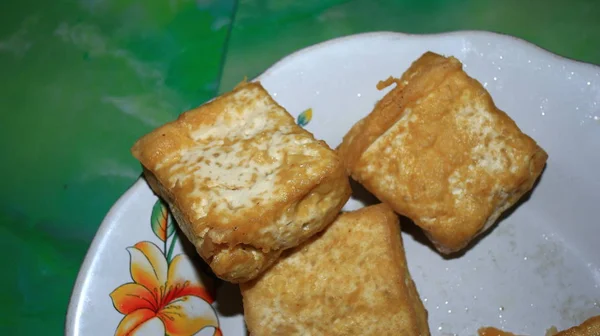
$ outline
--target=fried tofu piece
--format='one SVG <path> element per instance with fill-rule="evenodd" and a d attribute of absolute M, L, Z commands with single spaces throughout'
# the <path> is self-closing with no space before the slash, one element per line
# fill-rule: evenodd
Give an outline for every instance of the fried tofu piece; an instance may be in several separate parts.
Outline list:
<path fill-rule="evenodd" d="M 274 101 L 260 83 L 243 83 L 233 91 L 197 108 L 184 113 L 176 120 L 154 130 L 137 141 L 132 149 L 133 156 L 143 164 L 145 177 L 152 189 L 167 202 L 180 227 L 216 275 L 225 280 L 236 283 L 246 281 L 256 277 L 277 259 L 282 251 L 300 244 L 323 229 L 333 221 L 350 196 L 349 181 L 338 155 L 322 141 L 316 140 L 312 134 L 295 124 L 294 118 L 282 107 Z"/>
<path fill-rule="evenodd" d="M 257 279 L 240 285 L 243 298 L 245 320 L 250 334 L 254 336 L 287 335 L 330 335 L 429 335 L 426 311 L 420 299 L 407 267 L 397 215 L 387 205 L 381 204 L 342 214 L 329 227 L 300 246 L 285 252 L 281 259 Z"/>
<path fill-rule="evenodd" d="M 581 324 L 560 332 L 553 335 L 556 336 L 600 336 L 600 315 L 589 318 Z"/>
<path fill-rule="evenodd" d="M 350 175 L 383 202 L 389 204 L 396 212 L 412 219 L 426 234 L 440 252 L 451 253 L 462 249 L 478 235 L 490 228 L 500 215 L 531 189 L 546 163 L 547 153 L 531 138 L 522 132 L 511 118 L 495 106 L 490 95 L 479 82 L 467 75 L 457 59 L 428 52 L 415 61 L 400 79 L 391 78 L 377 85 L 380 89 L 395 83 L 395 87 L 378 102 L 370 114 L 355 124 L 346 135 L 338 150 Z"/>
<path fill-rule="evenodd" d="M 512 333 L 503 331 L 494 327 L 483 327 L 478 330 L 478 335 L 481 336 L 518 336 Z"/>
<path fill-rule="evenodd" d="M 552 327 L 546 332 L 546 336 L 600 336 L 600 315 L 589 318 L 581 324 L 560 332 L 557 331 L 556 327 Z M 516 336 L 515 334 L 508 332 L 503 331 L 499 329 L 492 327 L 483 327 L 478 330 L 479 336 Z"/>

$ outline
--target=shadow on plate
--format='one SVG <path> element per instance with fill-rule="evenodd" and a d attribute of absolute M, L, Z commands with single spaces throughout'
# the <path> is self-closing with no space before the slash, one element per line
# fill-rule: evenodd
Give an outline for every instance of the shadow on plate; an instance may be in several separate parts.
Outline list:
<path fill-rule="evenodd" d="M 243 309 L 241 293 L 238 285 L 232 284 L 220 279 L 214 274 L 209 266 L 198 254 L 194 246 L 177 226 L 177 234 L 182 243 L 182 247 L 185 254 L 191 258 L 205 286 L 215 299 L 216 303 L 214 306 L 219 315 L 229 317 L 243 314 Z"/>
<path fill-rule="evenodd" d="M 362 203 L 365 207 L 382 203 L 372 194 L 367 190 L 359 183 L 350 178 L 350 184 L 352 192 L 352 198 Z"/>
<path fill-rule="evenodd" d="M 239 287 L 238 285 L 229 283 L 230 282 L 221 281 L 216 293 L 216 303 L 217 301 L 216 309 L 220 316 L 235 316 L 243 314 L 243 309 L 242 298 Z"/>

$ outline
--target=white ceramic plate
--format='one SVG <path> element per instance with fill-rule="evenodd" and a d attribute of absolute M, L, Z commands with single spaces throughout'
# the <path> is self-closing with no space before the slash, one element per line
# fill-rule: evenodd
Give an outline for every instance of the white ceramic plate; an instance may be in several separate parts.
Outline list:
<path fill-rule="evenodd" d="M 309 107 L 313 110 L 313 118 L 305 127 L 333 147 L 338 145 L 347 130 L 371 110 L 374 103 L 386 93 L 375 90 L 377 82 L 391 75 L 400 76 L 415 59 L 428 50 L 457 57 L 465 64 L 465 70 L 488 89 L 499 107 L 505 111 L 549 153 L 547 168 L 530 198 L 497 225 L 494 230 L 459 258 L 444 259 L 424 243 L 417 229 L 404 234 L 409 267 L 429 314 L 432 335 L 474 335 L 479 327 L 490 325 L 527 335 L 542 335 L 548 327 L 566 328 L 600 313 L 600 223 L 598 217 L 600 200 L 600 68 L 556 56 L 516 38 L 484 32 L 458 32 L 438 35 L 408 35 L 396 33 L 369 33 L 337 39 L 302 50 L 278 62 L 258 78 L 275 99 L 296 116 Z M 139 335 L 165 335 L 165 331 L 180 335 L 211 335 L 221 333 L 228 336 L 245 335 L 239 291 L 235 286 L 216 282 L 216 295 L 211 277 L 202 276 L 201 263 L 190 261 L 195 255 L 193 251 L 186 255 L 176 234 L 169 235 L 173 227 L 144 180 L 140 179 L 113 207 L 102 224 L 81 268 L 70 304 L 67 320 L 67 335 L 107 335 L 135 329 Z M 351 199 L 345 209 L 354 209 L 362 206 L 358 200 Z M 211 306 L 209 295 L 217 300 Z M 157 290 L 151 293 L 142 286 Z"/>

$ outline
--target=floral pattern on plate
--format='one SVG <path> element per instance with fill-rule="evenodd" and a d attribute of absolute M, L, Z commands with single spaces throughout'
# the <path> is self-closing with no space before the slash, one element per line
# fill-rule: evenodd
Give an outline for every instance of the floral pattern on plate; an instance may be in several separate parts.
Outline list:
<path fill-rule="evenodd" d="M 141 241 L 127 248 L 130 258 L 130 271 L 132 282 L 121 285 L 110 294 L 115 309 L 124 316 L 116 328 L 115 335 L 170 335 L 177 336 L 206 335 L 221 336 L 218 317 L 212 305 L 214 298 L 205 287 L 200 274 L 189 257 L 183 253 L 172 256 L 177 238 L 174 234 L 176 225 L 169 213 L 166 205 L 158 199 L 152 209 L 151 220 L 151 228 L 158 239 L 162 248 L 150 241 Z"/>
<path fill-rule="evenodd" d="M 312 108 L 308 108 L 300 114 L 297 118 L 297 124 L 301 126 L 302 127 L 306 126 L 312 119 L 313 112 Z"/>

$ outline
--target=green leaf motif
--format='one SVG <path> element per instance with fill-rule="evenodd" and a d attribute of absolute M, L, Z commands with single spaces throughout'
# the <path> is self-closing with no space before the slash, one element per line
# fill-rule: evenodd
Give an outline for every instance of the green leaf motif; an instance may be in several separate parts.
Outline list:
<path fill-rule="evenodd" d="M 312 118 L 312 108 L 309 108 L 301 113 L 297 118 L 297 124 L 302 127 L 306 126 L 311 120 Z"/>
<path fill-rule="evenodd" d="M 173 222 L 170 218 L 167 205 L 160 199 L 156 201 L 153 207 L 151 217 L 151 227 L 156 236 L 162 241 L 164 242 L 174 233 L 175 229 Z"/>

